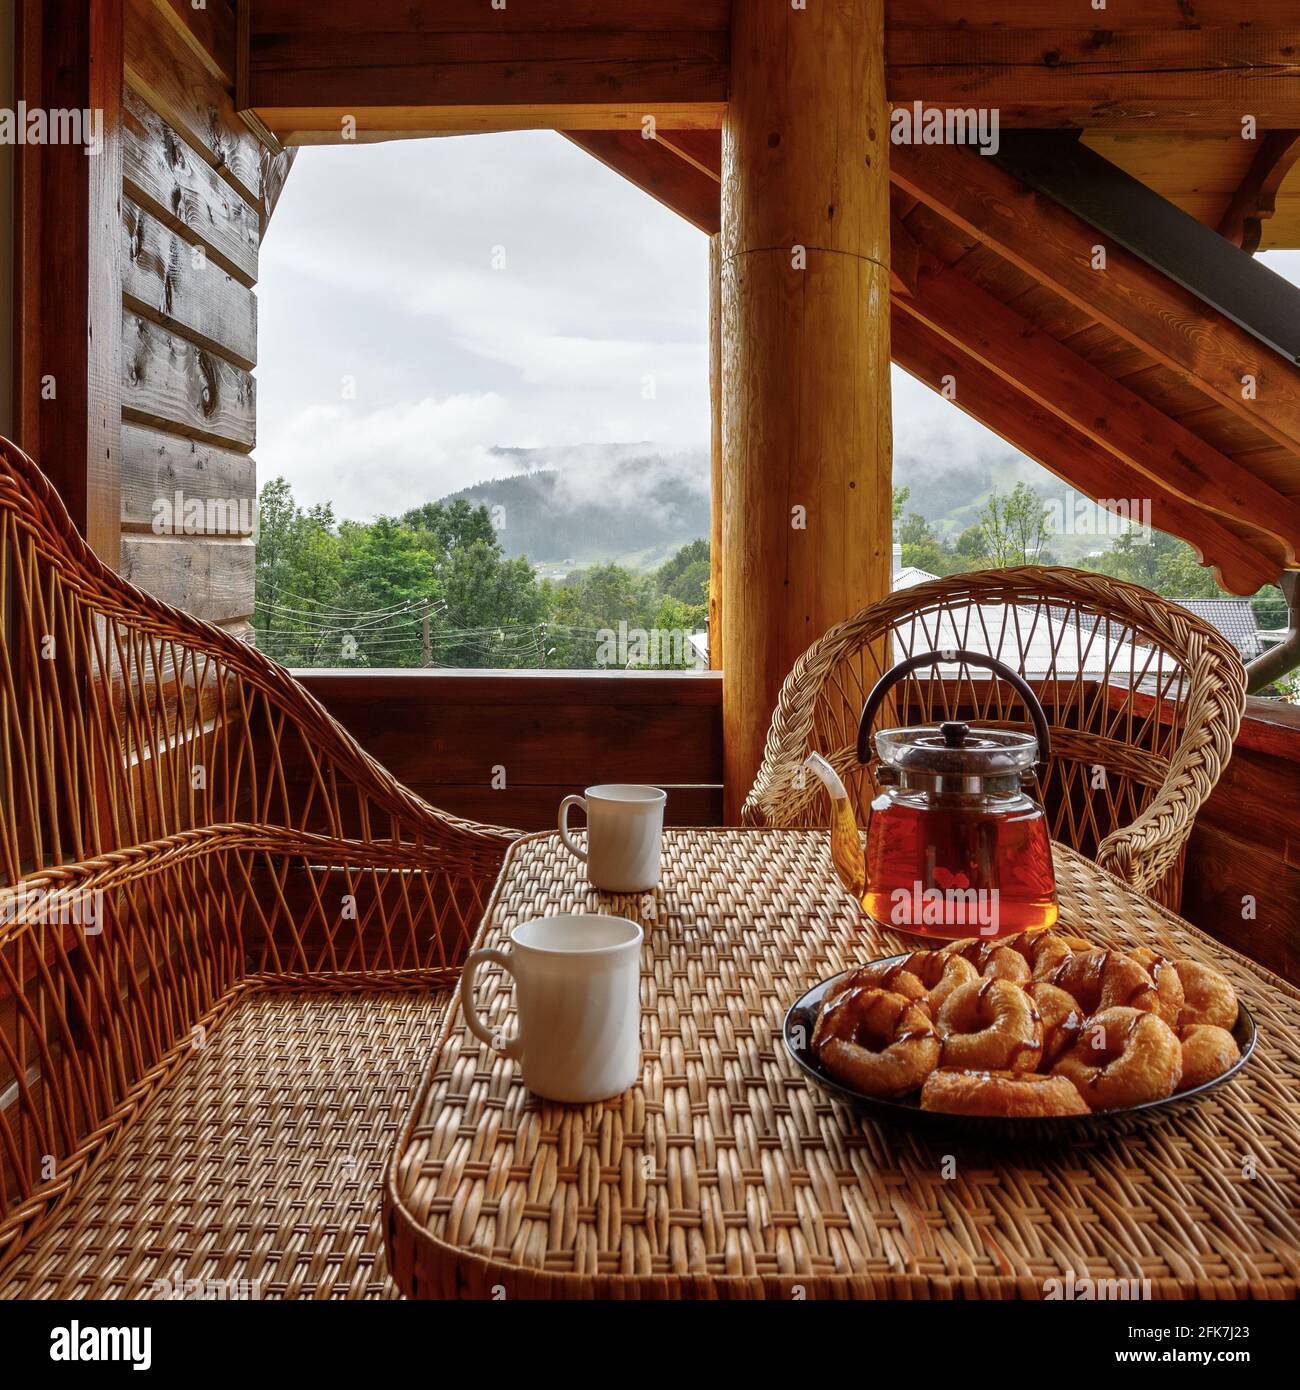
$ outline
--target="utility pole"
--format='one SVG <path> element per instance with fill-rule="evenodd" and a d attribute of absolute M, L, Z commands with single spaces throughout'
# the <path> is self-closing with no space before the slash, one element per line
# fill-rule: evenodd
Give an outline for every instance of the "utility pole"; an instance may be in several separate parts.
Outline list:
<path fill-rule="evenodd" d="M 425 599 L 422 606 L 421 625 L 421 666 L 425 668 L 431 667 L 432 663 L 430 622 L 430 601 Z"/>

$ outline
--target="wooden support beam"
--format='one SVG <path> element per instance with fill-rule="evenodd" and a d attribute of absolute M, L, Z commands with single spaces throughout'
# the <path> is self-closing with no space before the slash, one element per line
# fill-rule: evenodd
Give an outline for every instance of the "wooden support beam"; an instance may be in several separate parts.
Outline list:
<path fill-rule="evenodd" d="M 1300 157 L 1300 130 L 1267 131 L 1261 138 L 1260 147 L 1240 185 L 1233 196 L 1218 226 L 1218 233 L 1252 255 L 1258 250 L 1262 235 L 1262 222 L 1275 214 L 1277 193 L 1287 175 Z"/>
<path fill-rule="evenodd" d="M 721 670 L 723 655 L 723 525 L 725 482 L 722 435 L 722 313 L 721 290 L 721 235 L 710 237 L 709 260 L 709 342 L 711 503 L 710 512 L 710 564 L 708 630 L 710 668 Z"/>
<path fill-rule="evenodd" d="M 341 139 L 339 117 L 350 112 L 367 128 L 412 131 L 514 129 L 529 124 L 559 128 L 636 128 L 642 114 L 655 113 L 661 124 L 718 125 L 729 79 L 728 43 L 733 6 L 726 0 L 514 0 L 495 9 L 484 0 L 445 0 L 421 7 L 406 0 L 255 0 L 250 7 L 246 101 L 280 138 Z M 1246 112 L 1264 129 L 1300 127 L 1300 18 L 1286 0 L 1253 0 L 1249 17 L 1211 21 L 1201 0 L 1189 18 L 1169 0 L 1145 0 L 1100 11 L 1079 0 L 1044 0 L 1032 6 L 971 7 L 967 0 L 891 5 L 887 29 L 887 92 L 896 105 L 919 101 L 948 109 L 997 108 L 1001 126 L 1133 129 L 1238 129 Z M 180 9 L 185 0 L 156 0 Z"/>
<path fill-rule="evenodd" d="M 123 65 L 123 0 L 70 0 L 59 7 L 23 0 L 18 10 L 18 96 L 30 110 L 92 111 L 99 123 L 98 146 L 79 143 L 24 144 L 17 152 L 17 321 L 19 327 L 14 409 L 22 446 L 33 454 L 56 487 L 74 522 L 103 561 L 116 570 L 120 557 L 120 202 L 122 182 L 121 100 Z"/>
<path fill-rule="evenodd" d="M 641 132 L 609 130 L 566 133 L 568 139 L 704 232 L 713 235 L 720 230 L 720 201 L 719 184 L 657 139 L 644 137 Z"/>
<path fill-rule="evenodd" d="M 968 353 L 1121 461 L 1139 480 L 1160 484 L 1189 502 L 1265 532 L 1280 542 L 1289 565 L 1300 555 L 1300 503 L 1281 494 L 1232 459 L 1043 332 L 998 299 L 918 246 L 914 290 L 898 307 Z M 908 234 L 901 226 L 894 233 L 895 251 Z"/>
<path fill-rule="evenodd" d="M 959 409 L 1081 492 L 1102 503 L 1150 498 L 1153 526 L 1188 542 L 1212 569 L 1217 582 L 1230 593 L 1251 594 L 1276 579 L 1284 566 L 1265 536 L 1245 537 L 1160 484 L 1146 481 L 1140 497 L 1134 498 L 1135 476 L 1109 452 L 1009 381 L 908 313 L 897 299 L 893 304 L 892 347 L 894 359 L 908 373 L 940 393 L 945 379 L 956 384 L 956 395 L 947 395 Z"/>
<path fill-rule="evenodd" d="M 1208 309 L 1202 301 L 1058 203 L 1029 189 L 1012 175 L 973 151 L 953 147 L 896 145 L 891 150 L 891 173 L 895 184 L 1116 333 L 1277 442 L 1300 450 L 1300 371 L 1237 324 Z"/>
<path fill-rule="evenodd" d="M 781 683 L 805 648 L 834 624 L 889 591 L 891 552 L 891 479 L 888 126 L 883 67 L 883 0 L 842 0 L 834 5 L 743 4 L 734 8 L 731 52 L 732 92 L 723 133 L 722 240 L 724 713 L 727 816 L 734 821 L 755 774 Z"/>

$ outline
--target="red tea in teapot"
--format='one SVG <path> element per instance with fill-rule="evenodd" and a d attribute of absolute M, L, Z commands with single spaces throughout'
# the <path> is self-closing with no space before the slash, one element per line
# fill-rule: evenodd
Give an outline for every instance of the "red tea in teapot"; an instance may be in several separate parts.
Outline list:
<path fill-rule="evenodd" d="M 986 806 L 932 805 L 927 808 L 910 805 L 898 796 L 872 815 L 866 863 L 866 886 L 859 899 L 865 911 L 877 922 L 908 933 L 949 939 L 966 936 L 994 937 L 1048 928 L 1056 924 L 1058 911 L 1050 843 L 1042 810 L 1029 801 L 1015 810 L 991 810 Z"/>

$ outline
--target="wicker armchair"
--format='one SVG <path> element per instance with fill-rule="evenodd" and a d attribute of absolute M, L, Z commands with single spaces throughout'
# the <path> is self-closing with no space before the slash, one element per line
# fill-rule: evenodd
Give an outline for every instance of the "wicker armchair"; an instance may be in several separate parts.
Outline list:
<path fill-rule="evenodd" d="M 379 1198 L 384 1158 L 513 832 L 446 816 L 399 785 L 284 670 L 232 635 L 169 608 L 110 572 L 85 546 L 46 479 L 23 453 L 0 440 L 0 1067 L 0 1296 L 394 1296 L 384 1265 Z"/>
<path fill-rule="evenodd" d="M 867 691 L 888 665 L 923 651 L 962 648 L 993 655 L 1029 679 L 1043 702 L 1051 731 L 1053 756 L 1038 788 L 1055 838 L 1089 855 L 1120 879 L 1171 907 L 1178 907 L 1184 851 L 1195 815 L 1228 761 L 1244 708 L 1246 676 L 1237 652 L 1220 634 L 1187 611 L 1139 587 L 1067 568 L 1021 567 L 940 578 L 895 593 L 834 627 L 801 656 L 782 686 L 759 773 L 741 811 L 745 824 L 801 827 L 826 823 L 826 801 L 818 783 L 801 773 L 802 758 L 813 748 L 829 756 L 855 797 L 863 826 L 876 788 L 871 769 L 856 764 L 856 721 Z M 960 718 L 996 726 L 1026 726 L 1028 716 L 1016 692 L 981 669 L 950 663 L 918 671 L 900 683 L 877 724 L 913 724 Z"/>

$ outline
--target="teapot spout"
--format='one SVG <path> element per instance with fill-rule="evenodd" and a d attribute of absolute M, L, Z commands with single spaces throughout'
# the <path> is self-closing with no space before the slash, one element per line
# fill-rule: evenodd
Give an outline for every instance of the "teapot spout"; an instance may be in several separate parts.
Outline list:
<path fill-rule="evenodd" d="M 824 785 L 831 799 L 831 845 L 832 861 L 838 876 L 847 891 L 860 901 L 866 889 L 866 861 L 861 837 L 848 793 L 841 779 L 827 759 L 818 753 L 812 751 L 803 764 L 815 773 Z"/>

